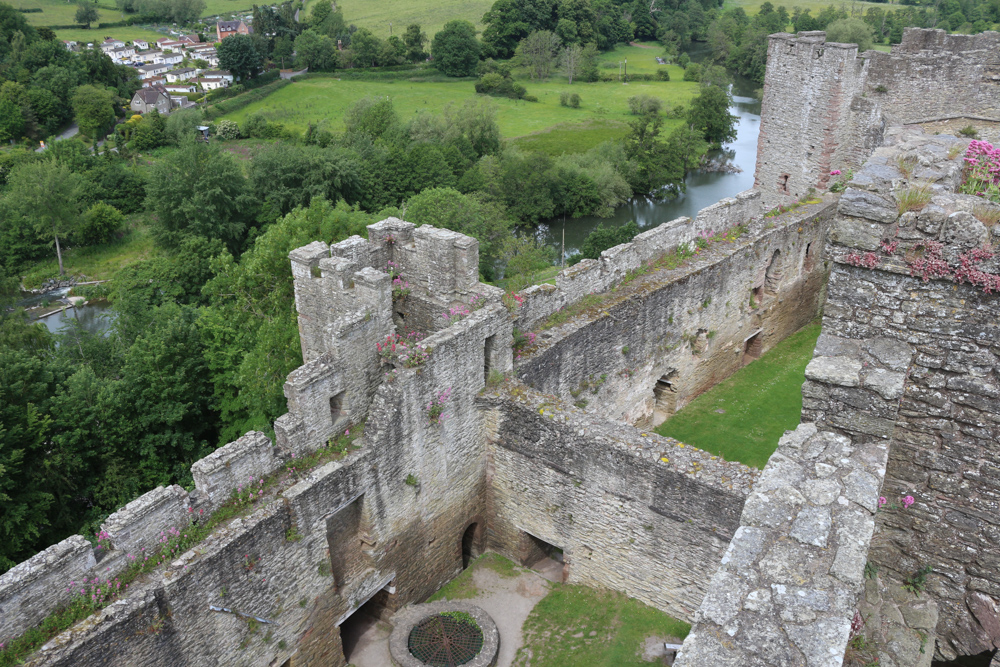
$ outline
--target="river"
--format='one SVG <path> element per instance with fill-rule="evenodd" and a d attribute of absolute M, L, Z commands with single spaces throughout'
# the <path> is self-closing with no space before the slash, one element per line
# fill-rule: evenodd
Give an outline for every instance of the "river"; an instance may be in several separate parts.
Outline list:
<path fill-rule="evenodd" d="M 734 103 L 729 111 L 738 117 L 737 137 L 734 142 L 724 145 L 722 150 L 709 152 L 709 158 L 723 158 L 742 169 L 742 173 L 729 173 L 693 171 L 686 179 L 686 191 L 674 199 L 658 202 L 644 198 L 637 198 L 618 208 L 610 219 L 591 216 L 550 221 L 538 226 L 539 239 L 557 250 L 561 246 L 565 227 L 565 253 L 567 257 L 577 253 L 587 235 L 602 223 L 606 226 L 620 226 L 634 219 L 642 231 L 683 216 L 694 217 L 699 210 L 752 187 L 753 183 L 760 121 L 760 100 L 756 98 L 755 84 L 746 78 L 729 73 L 735 81 L 732 89 Z M 692 54 L 693 60 L 699 60 L 700 54 Z"/>
<path fill-rule="evenodd" d="M 74 320 L 80 323 L 84 330 L 93 333 L 101 333 L 109 328 L 114 319 L 108 301 L 95 301 L 74 307 L 68 306 L 67 295 L 70 287 L 53 290 L 42 294 L 22 293 L 22 299 L 17 302 L 16 306 L 28 309 L 38 306 L 48 301 L 52 306 L 67 305 L 67 307 L 35 320 L 45 325 L 50 332 L 59 333 Z M 29 317 L 33 317 L 29 311 Z"/>

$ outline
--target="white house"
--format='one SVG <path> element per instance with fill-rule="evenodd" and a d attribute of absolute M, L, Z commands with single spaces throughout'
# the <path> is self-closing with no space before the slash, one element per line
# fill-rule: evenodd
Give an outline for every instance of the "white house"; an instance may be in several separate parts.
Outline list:
<path fill-rule="evenodd" d="M 100 46 L 101 50 L 106 53 L 125 46 L 125 42 L 120 40 L 110 38 L 103 41 Z"/>
<path fill-rule="evenodd" d="M 204 90 L 208 91 L 228 87 L 228 82 L 223 79 L 211 79 L 202 77 L 191 80 L 196 83 Z"/>
<path fill-rule="evenodd" d="M 134 47 L 127 46 L 124 46 L 105 52 L 112 60 L 113 62 L 118 63 L 131 62 L 135 57 L 136 53 Z"/>
<path fill-rule="evenodd" d="M 151 63 L 155 62 L 157 57 L 159 57 L 163 55 L 162 51 L 153 49 L 155 50 L 147 50 L 136 53 L 136 59 L 141 61 L 145 63 Z"/>
<path fill-rule="evenodd" d="M 227 85 L 234 82 L 234 75 L 227 70 L 209 70 L 201 72 L 200 77 L 208 79 L 220 79 L 226 81 Z"/>
<path fill-rule="evenodd" d="M 171 71 L 166 74 L 167 81 L 171 83 L 176 83 L 186 81 L 194 77 L 197 73 L 194 68 L 180 68 Z"/>
<path fill-rule="evenodd" d="M 63 40 L 65 46 L 68 51 L 78 51 L 79 49 L 77 42 L 73 41 Z"/>
<path fill-rule="evenodd" d="M 161 63 L 152 63 L 154 64 L 142 65 L 137 68 L 141 78 L 146 78 L 163 74 L 173 69 L 172 65 Z"/>
<path fill-rule="evenodd" d="M 158 42 L 158 47 L 165 51 L 180 52 L 184 50 L 185 43 L 183 42 L 169 40 L 167 41 L 162 41 Z"/>
<path fill-rule="evenodd" d="M 139 80 L 143 88 L 151 87 L 155 84 L 163 85 L 166 81 L 165 76 L 153 76 Z"/>
<path fill-rule="evenodd" d="M 182 83 L 167 83 L 164 87 L 169 93 L 193 93 L 198 91 L 198 86 L 189 82 Z"/>
<path fill-rule="evenodd" d="M 147 41 L 141 39 L 133 40 L 133 46 L 138 50 L 145 50 L 149 49 L 149 45 Z"/>
<path fill-rule="evenodd" d="M 181 63 L 183 60 L 183 55 L 179 53 L 173 53 L 165 52 L 153 59 L 155 64 L 163 64 L 172 66 Z"/>

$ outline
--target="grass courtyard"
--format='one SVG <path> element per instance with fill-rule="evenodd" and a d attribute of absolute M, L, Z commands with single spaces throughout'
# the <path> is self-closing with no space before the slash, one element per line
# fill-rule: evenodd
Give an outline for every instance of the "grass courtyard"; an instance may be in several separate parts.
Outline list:
<path fill-rule="evenodd" d="M 605 82 L 568 84 L 563 77 L 540 83 L 524 82 L 529 93 L 538 97 L 538 103 L 491 97 L 498 110 L 498 122 L 503 136 L 533 149 L 555 154 L 584 151 L 604 141 L 624 136 L 629 118 L 627 98 L 634 95 L 646 94 L 661 98 L 669 108 L 687 104 L 699 91 L 698 83 L 681 81 L 683 73 L 679 67 L 667 65 L 672 81 L 633 82 L 627 85 Z M 458 105 L 476 96 L 473 80 L 439 81 L 364 81 L 340 80 L 334 75 L 297 81 L 262 100 L 224 117 L 242 124 L 249 115 L 258 113 L 295 131 L 304 131 L 310 122 L 320 124 L 332 131 L 342 131 L 344 114 L 355 101 L 366 96 L 391 97 L 399 117 L 405 121 L 422 111 L 441 113 L 448 104 Z M 578 109 L 560 106 L 559 97 L 564 90 L 580 94 L 582 102 Z M 664 125 L 665 134 L 683 122 L 678 119 L 668 119 Z M 649 48 L 648 54 L 660 53 Z"/>
<path fill-rule="evenodd" d="M 725 458 L 763 469 L 784 431 L 793 429 L 799 424 L 802 405 L 801 389 L 805 367 L 811 358 L 821 328 L 818 320 L 790 336 L 760 358 L 741 369 L 728 379 L 696 398 L 656 429 L 659 434 L 674 438 Z"/>
<path fill-rule="evenodd" d="M 690 625 L 619 592 L 547 581 L 531 570 L 518 566 L 498 554 L 487 552 L 428 600 L 464 600 L 482 607 L 490 613 L 501 632 L 501 649 L 516 667 L 637 667 L 663 663 L 644 655 L 646 646 L 662 646 L 662 641 L 681 641 L 690 631 Z M 500 664 L 507 664 L 502 654 Z"/>

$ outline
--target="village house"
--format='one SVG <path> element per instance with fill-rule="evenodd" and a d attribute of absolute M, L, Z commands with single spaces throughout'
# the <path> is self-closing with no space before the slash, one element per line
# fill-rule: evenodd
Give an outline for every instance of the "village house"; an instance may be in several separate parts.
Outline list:
<path fill-rule="evenodd" d="M 224 80 L 226 86 L 234 82 L 234 76 L 229 70 L 208 70 L 200 73 L 201 78 L 217 80 Z"/>
<path fill-rule="evenodd" d="M 139 39 L 133 40 L 133 45 L 137 50 L 145 50 L 149 49 L 149 43 L 145 40 Z"/>
<path fill-rule="evenodd" d="M 200 77 L 190 80 L 194 83 L 197 83 L 202 89 L 208 91 L 228 87 L 228 82 L 223 79 L 213 79 Z"/>
<path fill-rule="evenodd" d="M 139 52 L 136 55 L 136 59 L 141 61 L 145 63 L 154 63 L 157 57 L 163 56 L 163 51 L 157 50 L 152 49 Z"/>
<path fill-rule="evenodd" d="M 130 46 L 123 46 L 118 48 L 105 52 L 116 64 L 120 64 L 130 62 L 135 58 L 136 54 L 135 48 Z"/>
<path fill-rule="evenodd" d="M 163 86 L 168 93 L 191 93 L 198 92 L 198 87 L 190 82 L 185 82 L 183 83 L 169 83 Z"/>
<path fill-rule="evenodd" d="M 80 50 L 77 42 L 73 41 L 63 40 L 65 47 L 68 51 L 75 52 Z"/>
<path fill-rule="evenodd" d="M 194 77 L 197 73 L 194 68 L 180 68 L 171 71 L 166 74 L 167 81 L 171 83 L 176 83 L 186 81 Z"/>
<path fill-rule="evenodd" d="M 216 26 L 217 32 L 217 41 L 221 42 L 225 38 L 235 34 L 252 34 L 253 31 L 251 26 L 243 20 L 235 21 L 219 21 Z"/>
<path fill-rule="evenodd" d="M 100 47 L 104 53 L 108 53 L 114 50 L 125 46 L 125 42 L 117 39 L 108 38 L 103 41 Z"/>
<path fill-rule="evenodd" d="M 173 53 L 165 52 L 153 59 L 155 64 L 161 64 L 173 66 L 183 62 L 184 56 L 179 53 Z"/>
<path fill-rule="evenodd" d="M 164 89 L 158 86 L 153 87 L 139 89 L 134 95 L 131 101 L 130 106 L 131 110 L 138 113 L 146 113 L 155 109 L 162 114 L 166 114 L 170 112 L 171 106 L 171 99 Z"/>
<path fill-rule="evenodd" d="M 156 84 L 162 84 L 166 82 L 165 77 L 161 76 L 154 76 L 146 78 L 140 80 L 141 86 L 144 88 L 150 87 Z"/>
<path fill-rule="evenodd" d="M 173 69 L 172 65 L 161 63 L 154 63 L 146 65 L 142 65 L 136 68 L 140 74 L 140 78 L 146 78 L 163 74 Z"/>

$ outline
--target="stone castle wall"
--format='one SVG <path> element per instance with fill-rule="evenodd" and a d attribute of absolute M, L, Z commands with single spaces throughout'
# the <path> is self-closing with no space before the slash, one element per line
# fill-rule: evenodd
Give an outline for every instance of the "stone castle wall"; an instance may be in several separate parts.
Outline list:
<path fill-rule="evenodd" d="M 1000 263 L 990 256 L 973 259 L 973 251 L 1000 239 L 972 213 L 997 206 L 976 197 L 955 194 L 961 175 L 961 156 L 967 141 L 892 127 L 886 134 L 887 147 L 879 148 L 854 177 L 841 199 L 829 235 L 832 266 L 821 335 L 803 387 L 803 426 L 783 439 L 745 505 L 740 529 L 710 587 L 679 661 L 679 665 L 840 665 L 851 633 L 864 633 L 869 654 L 853 654 L 863 662 L 878 657 L 881 664 L 927 666 L 931 660 L 978 654 L 1000 646 L 1000 593 L 996 581 L 998 496 L 997 487 L 997 348 L 996 296 L 975 285 L 957 284 L 953 275 L 965 266 L 964 282 L 1000 272 Z M 899 199 L 916 188 L 927 192 L 927 203 L 900 213 Z M 921 597 L 903 586 L 927 566 L 932 568 Z M 924 279 L 921 261 L 936 260 L 937 277 L 951 273 L 951 279 Z M 911 175 L 899 170 L 907 162 L 915 168 Z"/>
<path fill-rule="evenodd" d="M 805 196 L 810 188 L 825 190 L 836 178 L 829 172 L 858 167 L 880 145 L 887 126 L 921 122 L 960 114 L 1000 119 L 1000 33 L 990 32 L 973 35 L 949 35 L 945 31 L 908 28 L 890 53 L 871 51 L 859 55 L 855 44 L 826 43 L 824 32 L 780 33 L 770 36 L 754 188 L 760 190 L 765 206 L 773 206 Z"/>
<path fill-rule="evenodd" d="M 612 418 L 639 424 L 659 424 L 670 414 L 814 319 L 819 311 L 826 272 L 821 256 L 828 222 L 836 205 L 832 200 L 804 206 L 778 217 L 752 219 L 745 234 L 735 241 L 716 243 L 677 269 L 660 271 L 655 278 L 644 277 L 617 287 L 612 297 L 567 323 L 538 333 L 534 350 L 516 364 L 518 377 L 532 387 Z M 625 254 L 629 249 L 620 245 L 605 253 Z"/>
<path fill-rule="evenodd" d="M 742 464 L 729 462 L 678 442 L 585 412 L 519 385 L 485 400 L 494 414 L 490 436 L 490 509 L 489 546 L 523 565 L 530 556 L 532 537 L 562 549 L 566 581 L 618 590 L 688 621 L 704 595 L 709 574 L 731 537 L 745 499 L 759 472 Z"/>

